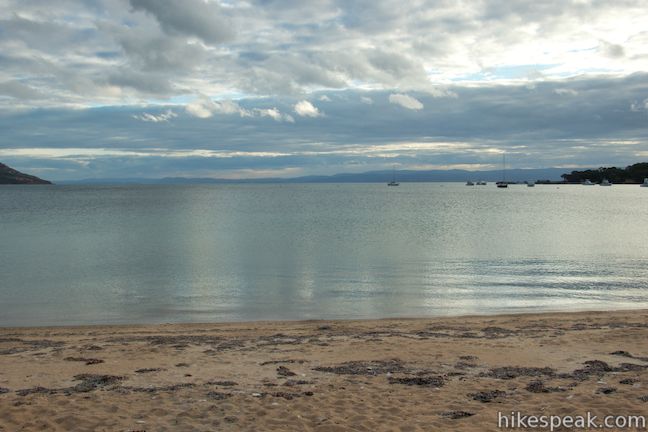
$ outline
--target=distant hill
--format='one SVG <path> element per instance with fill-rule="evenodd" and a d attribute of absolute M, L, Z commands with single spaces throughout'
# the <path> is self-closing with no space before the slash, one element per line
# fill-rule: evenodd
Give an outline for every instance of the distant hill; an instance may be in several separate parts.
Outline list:
<path fill-rule="evenodd" d="M 90 179 L 60 182 L 61 183 L 86 184 L 215 184 L 242 183 L 376 183 L 389 182 L 392 177 L 392 170 L 374 171 L 360 173 L 345 173 L 326 176 L 309 176 L 290 178 L 233 179 L 171 177 L 159 179 L 141 178 L 115 179 Z M 483 180 L 489 182 L 502 181 L 502 170 L 486 171 L 444 170 L 402 170 L 395 173 L 396 180 L 400 182 L 461 182 Z M 561 181 L 561 175 L 569 169 L 559 168 L 546 168 L 542 169 L 507 169 L 506 174 L 506 181 L 521 182 L 529 180 L 538 180 Z"/>
<path fill-rule="evenodd" d="M 51 182 L 44 180 L 34 176 L 22 173 L 5 165 L 0 162 L 0 184 L 30 184 L 34 185 L 43 184 L 51 184 Z"/>

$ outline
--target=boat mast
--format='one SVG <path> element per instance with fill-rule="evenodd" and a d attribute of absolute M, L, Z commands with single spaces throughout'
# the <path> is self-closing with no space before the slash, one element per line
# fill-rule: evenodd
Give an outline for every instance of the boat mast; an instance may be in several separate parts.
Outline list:
<path fill-rule="evenodd" d="M 505 153 L 503 153 L 502 173 L 503 182 L 506 183 L 505 170 Z"/>

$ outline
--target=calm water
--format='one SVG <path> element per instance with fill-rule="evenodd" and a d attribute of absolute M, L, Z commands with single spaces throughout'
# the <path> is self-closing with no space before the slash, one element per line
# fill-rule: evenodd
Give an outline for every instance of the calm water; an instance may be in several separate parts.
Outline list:
<path fill-rule="evenodd" d="M 635 186 L 592 187 L 572 186 L 514 186 L 500 191 L 492 184 L 484 187 L 434 183 L 430 184 L 403 184 L 395 189 L 382 184 L 274 185 L 104 186 L 0 187 L 0 326 L 100 323 L 196 322 L 274 319 L 353 318 L 641 307 L 648 307 L 648 189 Z"/>

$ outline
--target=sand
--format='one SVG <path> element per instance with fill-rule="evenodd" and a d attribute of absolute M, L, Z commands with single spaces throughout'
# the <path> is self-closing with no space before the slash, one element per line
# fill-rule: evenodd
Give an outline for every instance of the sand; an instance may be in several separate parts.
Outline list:
<path fill-rule="evenodd" d="M 329 321 L 131 326 L 106 326 L 0 329 L 0 431 L 320 431 L 498 431 L 498 412 L 518 411 L 528 415 L 584 415 L 588 410 L 596 415 L 648 415 L 648 310 L 635 311 L 564 313 L 423 319 L 394 319 L 363 321 Z"/>

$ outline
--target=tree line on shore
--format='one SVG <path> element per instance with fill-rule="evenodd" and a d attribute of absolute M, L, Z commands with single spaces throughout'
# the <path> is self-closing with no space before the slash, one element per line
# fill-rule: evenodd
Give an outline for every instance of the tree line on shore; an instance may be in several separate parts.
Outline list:
<path fill-rule="evenodd" d="M 593 170 L 575 171 L 560 176 L 567 182 L 572 183 L 579 183 L 588 180 L 597 183 L 605 179 L 613 183 L 642 183 L 648 176 L 648 161 L 631 165 L 624 168 L 612 167 L 602 167 Z"/>

